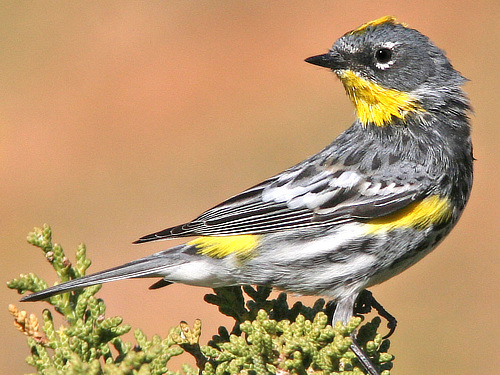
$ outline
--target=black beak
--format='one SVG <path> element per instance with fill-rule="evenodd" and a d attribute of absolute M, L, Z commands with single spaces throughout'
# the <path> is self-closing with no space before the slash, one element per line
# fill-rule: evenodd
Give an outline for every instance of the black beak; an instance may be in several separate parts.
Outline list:
<path fill-rule="evenodd" d="M 333 70 L 340 69 L 344 68 L 345 64 L 341 56 L 333 51 L 330 51 L 329 53 L 321 55 L 313 56 L 306 59 L 305 58 L 305 62 L 309 63 L 323 67 L 329 68 Z"/>

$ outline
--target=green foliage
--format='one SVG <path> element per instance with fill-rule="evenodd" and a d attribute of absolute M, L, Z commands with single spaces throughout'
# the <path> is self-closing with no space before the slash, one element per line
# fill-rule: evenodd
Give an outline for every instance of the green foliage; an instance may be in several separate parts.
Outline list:
<path fill-rule="evenodd" d="M 47 301 L 68 323 L 56 329 L 51 312 L 47 309 L 43 311 L 41 328 L 37 316 L 19 310 L 13 305 L 9 306 L 17 328 L 27 336 L 31 354 L 26 360 L 40 374 L 54 375 L 63 374 L 121 374 L 187 374 L 219 375 L 234 374 L 331 374 L 354 375 L 365 373 L 350 348 L 351 341 L 350 334 L 358 328 L 357 341 L 384 375 L 388 375 L 392 365 L 393 356 L 387 353 L 389 342 L 376 332 L 381 322 L 378 317 L 359 328 L 363 318 L 353 317 L 347 327 L 338 322 L 333 328 L 330 324 L 324 300 L 320 299 L 310 308 L 296 302 L 290 309 L 285 293 L 280 294 L 276 299 L 270 299 L 270 288 L 235 287 L 215 289 L 214 293 L 204 296 L 207 302 L 218 306 L 220 312 L 233 318 L 235 322 L 230 334 L 226 327 L 220 327 L 219 331 L 207 345 L 200 345 L 201 322 L 196 320 L 191 329 L 185 321 L 171 329 L 166 338 L 155 335 L 149 340 L 140 329 L 134 331 L 136 343 L 124 342 L 121 337 L 132 329 L 122 322 L 122 317 L 105 317 L 105 303 L 95 296 L 101 286 L 96 286 L 51 297 Z M 90 265 L 84 245 L 78 247 L 74 266 L 66 257 L 61 246 L 52 243 L 52 234 L 49 225 L 36 229 L 28 236 L 28 242 L 41 249 L 55 270 L 61 282 L 83 276 Z M 25 274 L 9 282 L 7 286 L 23 294 L 27 291 L 36 292 L 47 288 L 47 283 L 33 274 Z M 194 356 L 198 369 L 183 364 L 181 372 L 168 369 L 168 360 L 186 352 Z"/>
<path fill-rule="evenodd" d="M 68 324 L 56 329 L 51 312 L 47 309 L 43 310 L 41 327 L 44 334 L 39 331 L 38 319 L 33 315 L 28 318 L 26 312 L 20 311 L 13 305 L 9 307 L 18 329 L 28 336 L 28 343 L 31 353 L 26 362 L 36 368 L 38 374 L 111 374 L 177 374 L 181 372 L 168 371 L 167 363 L 171 357 L 184 353 L 180 340 L 181 326 L 173 328 L 164 340 L 155 334 L 150 341 L 140 329 L 134 331 L 137 344 L 133 345 L 122 340 L 121 336 L 130 331 L 132 326 L 123 323 L 122 317 L 105 317 L 106 308 L 103 300 L 95 297 L 101 285 L 99 285 L 50 297 L 47 301 L 59 313 L 63 315 Z M 46 225 L 42 228 L 36 228 L 28 237 L 28 242 L 43 250 L 47 260 L 51 263 L 61 282 L 83 276 L 91 263 L 86 257 L 85 245 L 81 245 L 77 248 L 75 265 L 71 264 L 60 245 L 52 243 L 52 235 L 50 227 Z M 17 289 L 20 294 L 29 291 L 36 292 L 47 288 L 47 283 L 33 274 L 26 274 L 8 282 L 8 288 Z M 197 374 L 195 370 L 185 365 L 184 374 Z"/>
<path fill-rule="evenodd" d="M 236 323 L 230 335 L 224 327 L 219 327 L 219 335 L 215 336 L 208 346 L 201 347 L 202 353 L 207 357 L 208 361 L 204 368 L 203 375 L 220 374 L 325 374 L 360 375 L 365 373 L 354 354 L 350 349 L 351 341 L 350 334 L 359 327 L 362 321 L 362 317 L 353 317 L 346 327 L 339 322 L 332 328 L 323 299 L 317 300 L 313 307 L 306 307 L 299 302 L 289 309 L 285 294 L 281 293 L 277 299 L 269 300 L 271 289 L 260 287 L 256 289 L 246 285 L 243 290 L 250 299 L 246 302 L 240 287 L 225 288 L 214 290 L 215 294 L 204 296 L 207 302 L 217 305 L 222 313 L 234 318 Z M 389 375 L 392 364 L 393 356 L 387 353 L 389 346 L 389 340 L 383 340 L 377 330 L 381 322 L 376 316 L 372 321 L 359 328 L 358 343 L 367 353 L 374 364 L 379 365 L 382 375 Z"/>

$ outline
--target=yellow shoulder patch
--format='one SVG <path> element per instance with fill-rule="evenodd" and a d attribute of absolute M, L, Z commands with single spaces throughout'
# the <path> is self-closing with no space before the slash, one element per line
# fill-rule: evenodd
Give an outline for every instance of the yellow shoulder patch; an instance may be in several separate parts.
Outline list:
<path fill-rule="evenodd" d="M 393 25 L 400 24 L 404 26 L 406 26 L 405 24 L 401 23 L 398 22 L 394 16 L 390 16 L 388 15 L 366 23 L 357 28 L 350 32 L 349 33 L 350 35 L 355 34 L 360 34 L 365 32 L 368 27 L 376 26 L 388 23 Z"/>
<path fill-rule="evenodd" d="M 349 97 L 354 104 L 358 118 L 363 125 L 371 123 L 382 127 L 392 122 L 392 117 L 404 119 L 407 114 L 411 112 L 424 110 L 418 104 L 416 99 L 404 92 L 392 89 L 385 88 L 375 83 L 362 78 L 354 72 L 350 70 L 340 71 L 339 76 Z"/>
<path fill-rule="evenodd" d="M 251 256 L 252 251 L 258 246 L 260 237 L 261 236 L 248 234 L 249 235 L 219 236 L 210 236 L 200 237 L 189 242 L 188 245 L 193 245 L 198 249 L 198 253 L 204 255 L 215 258 L 222 258 L 231 254 L 235 254 L 238 256 L 247 257 Z"/>
<path fill-rule="evenodd" d="M 414 227 L 420 229 L 426 228 L 433 224 L 439 224 L 445 222 L 451 218 L 452 212 L 452 207 L 450 201 L 446 198 L 435 195 L 426 198 L 421 201 L 412 203 L 405 208 L 392 214 L 369 221 L 365 226 L 366 232 L 370 234 L 380 232 L 393 230 L 402 227 Z"/>

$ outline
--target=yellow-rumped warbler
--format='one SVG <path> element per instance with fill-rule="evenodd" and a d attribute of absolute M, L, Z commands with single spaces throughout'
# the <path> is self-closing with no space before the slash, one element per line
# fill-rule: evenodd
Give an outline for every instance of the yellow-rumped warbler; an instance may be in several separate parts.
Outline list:
<path fill-rule="evenodd" d="M 324 295 L 337 301 L 333 320 L 347 322 L 352 315 L 354 303 L 361 290 L 386 280 L 408 268 L 430 252 L 450 231 L 462 213 L 471 189 L 473 162 L 468 114 L 469 102 L 461 87 L 465 80 L 452 66 L 443 52 L 421 33 L 397 22 L 393 17 L 384 17 L 359 27 L 338 39 L 328 53 L 306 59 L 310 63 L 329 68 L 339 77 L 355 107 L 357 118 L 353 125 L 319 153 L 210 209 L 192 221 L 142 237 L 136 243 L 172 238 L 198 236 L 194 240 L 118 267 L 70 281 L 24 297 L 22 301 L 37 301 L 56 294 L 106 282 L 129 278 L 161 277 L 151 288 L 158 288 L 174 282 L 207 287 L 218 287 L 249 284 L 271 286 L 284 291 L 305 295 Z"/>

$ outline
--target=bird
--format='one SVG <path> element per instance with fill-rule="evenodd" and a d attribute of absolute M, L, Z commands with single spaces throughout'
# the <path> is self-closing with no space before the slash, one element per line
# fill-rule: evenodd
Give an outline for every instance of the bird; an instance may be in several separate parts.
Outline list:
<path fill-rule="evenodd" d="M 388 280 L 416 263 L 437 246 L 456 224 L 468 202 L 473 180 L 473 160 L 470 119 L 471 105 L 462 87 L 466 80 L 451 64 L 445 53 L 425 35 L 389 15 L 367 23 L 341 36 L 327 53 L 307 58 L 305 62 L 326 68 L 339 78 L 355 109 L 355 119 L 352 125 L 318 153 L 209 209 L 191 221 L 141 237 L 135 243 L 186 237 L 185 243 L 119 266 L 59 284 L 23 297 L 20 301 L 39 301 L 58 294 L 108 282 L 131 278 L 160 278 L 150 288 L 155 289 L 175 283 L 214 288 L 239 285 L 267 286 L 298 295 L 326 296 L 337 304 L 332 320 L 347 323 L 352 316 L 356 298 L 365 289 Z"/>

